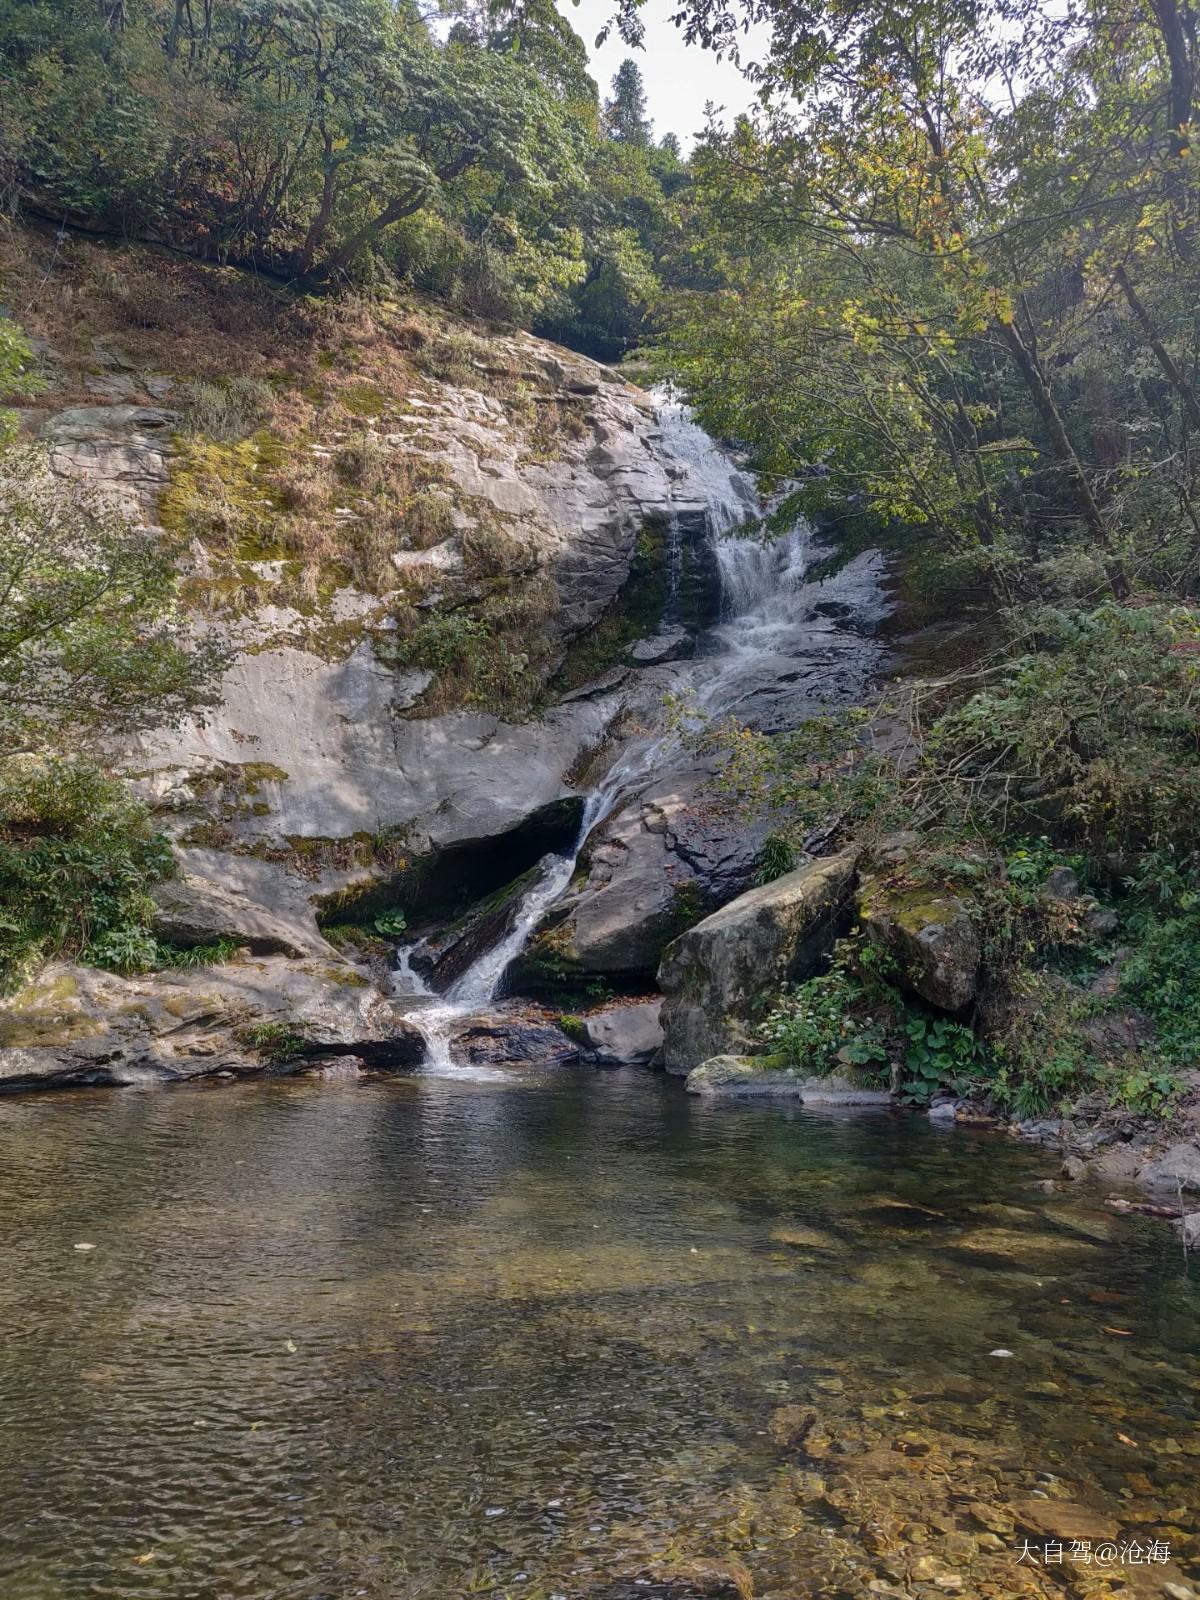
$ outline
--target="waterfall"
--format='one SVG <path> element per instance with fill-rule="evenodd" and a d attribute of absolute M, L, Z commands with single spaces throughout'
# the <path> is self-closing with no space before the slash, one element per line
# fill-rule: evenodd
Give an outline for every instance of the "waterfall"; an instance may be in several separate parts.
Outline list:
<path fill-rule="evenodd" d="M 676 682 L 706 714 L 759 716 L 760 725 L 786 725 L 798 691 L 780 688 L 800 676 L 812 652 L 802 622 L 811 611 L 805 592 L 805 573 L 812 549 L 811 529 L 801 517 L 785 535 L 769 541 L 746 526 L 759 518 L 760 504 L 753 478 L 737 468 L 678 404 L 666 403 L 660 409 L 662 449 L 679 464 L 675 501 L 703 515 L 715 547 L 721 592 L 721 620 L 702 639 L 695 661 L 675 664 Z M 427 1072 L 477 1077 L 501 1077 L 494 1069 L 457 1067 L 449 1046 L 455 1026 L 464 1018 L 487 1008 L 497 997 L 507 969 L 524 948 L 546 911 L 566 892 L 585 841 L 634 788 L 655 774 L 676 738 L 672 734 L 648 734 L 627 744 L 600 785 L 587 796 L 579 833 L 569 851 L 543 858 L 507 932 L 441 995 L 433 994 L 411 965 L 411 951 L 400 951 L 395 976 L 395 994 L 416 1002 L 407 1016 L 427 1040 Z M 677 511 L 668 525 L 666 557 L 669 596 L 677 597 L 682 559 L 682 525 Z"/>

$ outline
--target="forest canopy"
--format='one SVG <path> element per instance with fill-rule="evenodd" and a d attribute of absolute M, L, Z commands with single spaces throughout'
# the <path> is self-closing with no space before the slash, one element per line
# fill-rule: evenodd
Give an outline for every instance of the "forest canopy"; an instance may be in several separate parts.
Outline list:
<path fill-rule="evenodd" d="M 379 0 L 4 0 L 0 7 L 0 182 L 27 211 L 99 231 L 158 242 L 201 258 L 249 267 L 307 287 L 363 281 L 382 268 L 479 312 L 544 326 L 611 358 L 635 342 L 658 289 L 657 265 L 676 247 L 678 212 L 670 200 L 683 175 L 675 145 L 652 145 L 639 67 L 627 60 L 603 114 L 583 43 L 549 0 L 457 5 L 446 26 L 430 27 L 414 4 Z"/>

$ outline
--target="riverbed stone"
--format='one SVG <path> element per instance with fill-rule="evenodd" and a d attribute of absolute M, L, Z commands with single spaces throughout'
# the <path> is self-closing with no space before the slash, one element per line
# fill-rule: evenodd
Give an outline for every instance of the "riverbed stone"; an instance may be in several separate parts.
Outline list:
<path fill-rule="evenodd" d="M 1117 1523 L 1103 1512 L 1071 1501 L 1028 1496 L 1012 1500 L 1009 1508 L 1018 1526 L 1045 1539 L 1068 1541 L 1112 1542 L 1118 1538 L 1119 1530 Z"/>
<path fill-rule="evenodd" d="M 750 890 L 699 923 L 667 947 L 659 971 L 659 985 L 663 992 L 664 1064 L 670 1072 L 687 1073 L 713 1057 L 739 1055 L 750 1042 L 766 996 L 816 970 L 845 926 L 845 917 L 855 876 L 857 850 L 849 848 L 834 856 L 815 860 L 766 885 Z"/>
<path fill-rule="evenodd" d="M 398 1068 L 416 1065 L 425 1053 L 420 1035 L 402 1016 L 393 1001 L 355 967 L 345 961 L 247 955 L 212 968 L 171 969 L 128 977 L 85 967 L 54 964 L 0 1006 L 0 1088 L 56 1087 L 80 1084 L 133 1085 L 173 1082 L 222 1072 L 257 1073 L 349 1047 L 376 1066 Z"/>

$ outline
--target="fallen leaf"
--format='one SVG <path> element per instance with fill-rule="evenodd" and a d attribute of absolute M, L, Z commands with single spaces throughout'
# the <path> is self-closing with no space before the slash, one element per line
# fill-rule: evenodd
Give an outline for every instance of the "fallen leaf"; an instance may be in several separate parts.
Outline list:
<path fill-rule="evenodd" d="M 289 1354 L 293 1354 L 297 1352 L 297 1347 L 293 1340 L 289 1338 L 285 1342 L 285 1349 Z"/>
<path fill-rule="evenodd" d="M 150 1551 L 134 1558 L 135 1565 L 144 1566 L 155 1560 L 156 1551 Z"/>
<path fill-rule="evenodd" d="M 1139 1448 L 1136 1442 L 1123 1433 L 1118 1432 L 1116 1436 L 1119 1442 L 1133 1448 Z"/>
<path fill-rule="evenodd" d="M 1133 1330 L 1124 1329 L 1113 1326 L 1104 1325 L 1102 1330 L 1111 1335 L 1125 1337 L 1129 1337 L 1133 1336 Z"/>

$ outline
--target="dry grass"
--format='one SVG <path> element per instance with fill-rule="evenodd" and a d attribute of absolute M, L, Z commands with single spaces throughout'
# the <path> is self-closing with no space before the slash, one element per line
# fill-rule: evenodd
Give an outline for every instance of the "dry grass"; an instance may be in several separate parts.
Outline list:
<path fill-rule="evenodd" d="M 245 616 L 269 604 L 293 605 L 319 629 L 334 629 L 327 602 L 342 584 L 385 598 L 399 625 L 393 641 L 398 664 L 414 640 L 436 674 L 423 714 L 468 704 L 511 715 L 537 707 L 558 648 L 547 625 L 558 607 L 557 591 L 529 546 L 484 503 L 455 501 L 453 482 L 429 450 L 438 444 L 432 421 L 425 444 L 389 445 L 387 435 L 412 434 L 413 399 L 436 400 L 448 383 L 492 396 L 534 459 L 547 460 L 585 430 L 580 407 L 496 332 L 419 301 L 297 300 L 244 272 L 197 263 L 149 248 L 56 236 L 55 230 L 0 222 L 0 267 L 5 299 L 19 322 L 49 347 L 48 388 L 36 403 L 48 410 L 98 400 L 98 385 L 116 380 L 130 397 L 167 405 L 182 414 L 172 478 L 159 510 L 164 525 L 200 542 L 214 570 L 185 583 L 186 601 L 217 616 Z M 428 550 L 455 534 L 458 508 L 474 520 L 462 533 L 462 576 L 427 567 L 398 568 L 395 553 Z M 156 375 L 165 373 L 173 385 L 164 400 Z M 258 569 L 266 561 L 280 564 L 271 576 Z"/>

